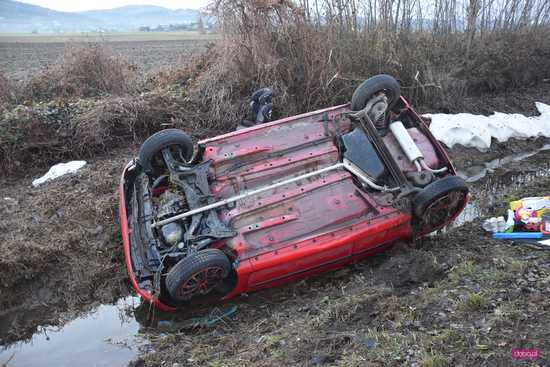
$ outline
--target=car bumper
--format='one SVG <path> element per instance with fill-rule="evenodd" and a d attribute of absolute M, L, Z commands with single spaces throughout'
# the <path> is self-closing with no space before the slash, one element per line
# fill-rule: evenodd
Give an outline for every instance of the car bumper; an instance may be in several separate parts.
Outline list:
<path fill-rule="evenodd" d="M 155 297 L 147 290 L 142 289 L 139 287 L 133 267 L 130 242 L 130 230 L 128 224 L 128 220 L 126 208 L 126 189 L 128 172 L 136 167 L 135 162 L 131 161 L 126 166 L 123 171 L 119 186 L 119 213 L 122 237 L 125 262 L 127 268 L 130 281 L 137 294 L 146 302 L 150 303 L 162 311 L 175 311 L 176 308 L 165 304 Z"/>

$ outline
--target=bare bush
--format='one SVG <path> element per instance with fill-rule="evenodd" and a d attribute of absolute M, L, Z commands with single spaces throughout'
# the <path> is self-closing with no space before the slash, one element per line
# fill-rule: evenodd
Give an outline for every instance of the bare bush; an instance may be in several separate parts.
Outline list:
<path fill-rule="evenodd" d="M 0 122 L 0 169 L 7 172 L 19 172 L 30 168 L 56 163 L 64 159 L 76 159 L 92 157 L 112 150 L 118 147 L 141 142 L 148 136 L 164 128 L 175 127 L 188 131 L 198 138 L 205 137 L 219 131 L 211 130 L 203 124 L 199 113 L 190 112 L 195 109 L 184 96 L 169 92 L 155 91 L 134 96 L 114 97 L 97 101 L 83 100 L 72 103 L 56 101 L 45 104 L 39 104 L 29 107 L 19 106 L 5 112 Z"/>
<path fill-rule="evenodd" d="M 98 152 L 107 151 L 117 145 L 132 142 L 140 142 L 146 137 L 163 128 L 175 127 L 192 132 L 197 137 L 205 136 L 205 129 L 193 123 L 192 116 L 188 112 L 191 108 L 183 96 L 169 93 L 152 92 L 138 96 L 132 96 L 108 99 L 100 102 L 93 107 L 74 117 L 73 121 L 74 133 L 72 138 L 75 151 L 82 156 L 88 156 Z M 85 146 L 80 146 L 83 141 L 87 142 Z"/>
<path fill-rule="evenodd" d="M 502 32 L 490 34 L 479 40 L 473 45 L 469 62 L 461 70 L 460 77 L 468 81 L 468 95 L 478 95 L 488 92 L 495 92 L 500 90 L 521 89 L 535 85 L 546 79 L 550 78 L 550 39 L 547 35 L 550 29 L 543 32 Z"/>
<path fill-rule="evenodd" d="M 85 106 L 54 108 L 59 112 L 35 111 L 34 107 L 23 110 L 0 121 L 0 165 L 10 171 L 29 164 L 51 163 L 64 158 L 83 158 L 132 142 L 138 142 L 153 132 L 169 126 L 182 128 L 199 137 L 232 130 L 246 113 L 248 95 L 256 88 L 268 86 L 274 90 L 275 100 L 274 117 L 285 116 L 348 101 L 356 85 L 374 74 L 385 73 L 393 75 L 401 82 L 403 94 L 424 109 L 446 111 L 486 111 L 479 96 L 489 93 L 539 87 L 550 78 L 550 6 L 547 0 L 470 0 L 466 3 L 455 0 L 438 0 L 428 3 L 411 0 L 300 0 L 218 0 L 212 5 L 222 37 L 219 42 L 187 65 L 157 74 L 138 89 L 134 87 L 135 69 L 123 60 L 113 58 L 102 45 L 69 46 L 61 64 L 39 75 L 27 87 L 28 99 L 37 100 L 55 97 L 113 95 Z"/>
<path fill-rule="evenodd" d="M 243 96 L 247 95 L 255 88 L 268 85 L 274 90 L 278 106 L 284 106 L 284 110 L 278 110 L 285 114 L 295 113 L 328 103 L 347 95 L 348 83 L 343 83 L 337 72 L 343 59 L 339 58 L 338 49 L 332 49 L 326 44 L 335 44 L 324 37 L 331 37 L 329 33 L 317 31 L 311 24 L 306 21 L 302 12 L 290 2 L 256 2 L 244 1 L 221 1 L 215 5 L 224 37 L 216 50 L 216 57 L 206 64 L 203 72 L 196 78 L 196 87 L 190 92 L 190 96 L 201 105 L 209 109 L 212 119 L 221 122 L 231 119 L 235 121 L 243 112 Z"/>
<path fill-rule="evenodd" d="M 105 93 L 120 95 L 135 89 L 136 67 L 119 57 L 115 57 L 109 53 L 105 46 L 99 43 L 86 43 L 84 44 L 67 44 L 61 63 L 45 70 L 30 80 L 25 87 L 25 98 L 32 100 L 43 100 L 58 97 L 84 97 L 97 96 Z"/>
<path fill-rule="evenodd" d="M 547 36 L 550 14 L 534 10 L 545 9 L 543 0 L 506 0 L 503 4 L 488 0 L 471 0 L 467 3 L 454 0 L 437 0 L 432 4 L 406 0 L 369 0 L 362 2 L 355 0 L 302 0 L 299 4 L 289 1 L 255 0 L 218 0 L 212 4 L 212 11 L 217 15 L 223 38 L 217 49 L 218 57 L 210 62 L 197 78 L 196 86 L 190 94 L 201 106 L 207 106 L 214 121 L 237 119 L 242 111 L 242 98 L 255 88 L 267 85 L 275 90 L 277 112 L 283 115 L 301 112 L 335 103 L 346 102 L 357 84 L 371 75 L 384 72 L 396 76 L 402 83 L 404 94 L 415 102 L 435 108 L 445 108 L 468 95 L 478 95 L 506 88 L 525 88 L 550 77 L 550 40 Z M 425 14 L 434 15 L 429 23 Z"/>

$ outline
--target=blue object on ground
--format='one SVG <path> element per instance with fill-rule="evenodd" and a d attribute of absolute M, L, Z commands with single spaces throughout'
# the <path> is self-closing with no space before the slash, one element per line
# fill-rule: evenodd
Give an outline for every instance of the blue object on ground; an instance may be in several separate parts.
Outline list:
<path fill-rule="evenodd" d="M 539 232 L 513 232 L 509 233 L 503 232 L 497 232 L 492 235 L 493 239 L 539 239 L 543 238 L 543 233 Z"/>

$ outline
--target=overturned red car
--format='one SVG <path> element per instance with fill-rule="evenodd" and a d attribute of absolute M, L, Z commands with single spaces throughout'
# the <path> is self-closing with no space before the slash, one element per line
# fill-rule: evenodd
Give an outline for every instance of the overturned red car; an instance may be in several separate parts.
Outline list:
<path fill-rule="evenodd" d="M 353 94 L 351 103 L 257 125 L 201 141 L 195 147 L 189 136 L 177 129 L 163 130 L 148 138 L 141 147 L 138 157 L 125 166 L 120 184 L 120 218 L 125 258 L 131 282 L 140 296 L 163 310 L 174 310 L 196 302 L 210 302 L 300 279 L 340 267 L 379 252 L 398 240 L 406 240 L 433 232 L 451 222 L 461 211 L 467 202 L 468 188 L 456 172 L 445 151 L 432 135 L 422 119 L 401 95 L 398 81 L 387 75 L 377 75 L 363 82 Z"/>

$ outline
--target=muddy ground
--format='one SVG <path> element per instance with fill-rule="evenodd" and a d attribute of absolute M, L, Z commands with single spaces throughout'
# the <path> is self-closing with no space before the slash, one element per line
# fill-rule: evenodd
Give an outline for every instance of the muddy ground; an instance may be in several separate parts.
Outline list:
<path fill-rule="evenodd" d="M 0 344 L 30 337 L 39 325 L 57 325 L 69 320 L 101 303 L 113 302 L 127 293 L 126 277 L 120 245 L 121 240 L 117 223 L 117 203 L 116 184 L 122 167 L 131 155 L 129 150 L 113 152 L 113 157 L 106 157 L 90 164 L 76 174 L 62 178 L 37 188 L 31 187 L 31 177 L 1 182 L 0 195 L 0 239 L 3 254 L 0 258 Z"/>
<path fill-rule="evenodd" d="M 523 365 L 511 358 L 512 348 L 538 348 L 544 355 L 534 362 L 538 365 L 550 363 L 550 329 L 550 252 L 490 239 L 480 228 L 480 220 L 411 244 L 399 244 L 384 254 L 335 272 L 287 286 L 244 296 L 222 307 L 237 306 L 236 313 L 210 328 L 191 329 L 186 321 L 191 314 L 176 314 L 167 331 L 156 322 L 167 317 L 142 308 L 128 310 L 144 325 L 145 338 L 150 342 L 132 364 L 152 366 L 314 365 L 361 366 L 403 365 L 432 366 L 457 365 Z M 0 262 L 0 345 L 29 338 L 36 330 L 48 325 L 62 325 L 102 304 L 111 303 L 129 294 L 117 218 L 117 186 L 121 169 L 126 161 L 136 154 L 138 147 L 129 147 L 98 157 L 77 173 L 36 188 L 31 187 L 32 175 L 16 179 L 0 179 L 0 240 L 3 252 Z M 487 176 L 472 184 L 474 201 L 481 205 L 475 215 L 503 214 L 508 199 L 550 192 L 549 166 L 550 151 L 543 151 L 533 157 L 491 170 Z M 488 160 L 486 153 L 457 149 L 450 152 L 458 167 L 464 169 Z M 516 143 L 498 147 L 490 159 L 515 153 Z M 549 141 L 525 142 L 527 148 L 542 146 Z M 193 315 L 203 315 L 213 308 L 193 310 Z"/>
<path fill-rule="evenodd" d="M 390 251 L 342 270 L 285 287 L 255 294 L 237 301 L 238 309 L 234 317 L 215 327 L 194 332 L 184 329 L 175 334 L 157 333 L 150 349 L 135 365 L 198 365 L 221 366 L 243 365 L 266 366 L 295 365 L 368 366 L 455 366 L 486 365 L 491 366 L 526 365 L 511 358 L 513 348 L 538 348 L 543 355 L 531 365 L 545 365 L 550 363 L 549 331 L 550 317 L 550 252 L 490 239 L 482 229 L 478 220 L 411 244 L 398 244 Z M 508 199 L 548 192 L 550 185 L 549 169 L 550 151 L 544 151 L 529 161 L 512 164 L 479 181 L 473 191 L 474 200 L 491 199 L 492 204 L 483 208 L 483 215 L 503 213 Z"/>

